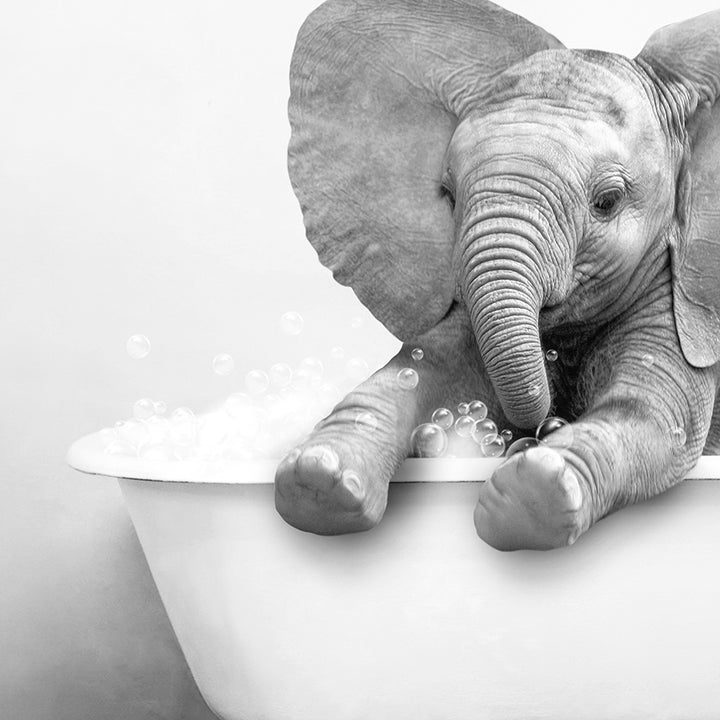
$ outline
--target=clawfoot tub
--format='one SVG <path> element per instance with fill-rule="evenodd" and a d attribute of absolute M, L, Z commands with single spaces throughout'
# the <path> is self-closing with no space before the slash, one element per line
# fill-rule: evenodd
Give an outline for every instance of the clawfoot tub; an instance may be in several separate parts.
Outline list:
<path fill-rule="evenodd" d="M 663 495 L 605 519 L 574 546 L 550 552 L 499 553 L 477 539 L 472 518 L 479 482 L 488 477 L 498 460 L 408 459 L 392 481 L 388 510 L 380 526 L 370 532 L 330 537 L 303 533 L 284 523 L 273 508 L 274 461 L 228 462 L 222 465 L 151 460 L 104 454 L 97 433 L 78 440 L 69 451 L 68 462 L 80 471 L 117 478 L 161 597 L 197 685 L 213 712 L 224 720 L 557 720 L 670 719 L 717 720 L 720 704 L 720 483 L 699 478 L 720 477 L 720 457 L 704 457 L 684 483 Z"/>

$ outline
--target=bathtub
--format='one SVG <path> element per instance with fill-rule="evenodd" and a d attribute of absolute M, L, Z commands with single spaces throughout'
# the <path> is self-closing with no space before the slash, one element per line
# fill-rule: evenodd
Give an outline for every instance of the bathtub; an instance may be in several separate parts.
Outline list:
<path fill-rule="evenodd" d="M 685 482 L 664 495 L 604 519 L 572 547 L 549 552 L 498 553 L 478 539 L 471 521 L 479 482 L 488 477 L 498 460 L 406 460 L 392 482 L 387 513 L 379 526 L 370 532 L 329 538 L 303 533 L 287 525 L 274 510 L 273 483 L 276 460 L 217 464 L 151 461 L 104 454 L 97 434 L 74 443 L 67 459 L 79 471 L 118 478 L 127 506 L 168 615 L 200 692 L 214 713 L 224 720 L 510 720 L 719 719 L 720 711 L 720 482 L 700 480 L 720 476 L 720 457 L 704 457 Z"/>

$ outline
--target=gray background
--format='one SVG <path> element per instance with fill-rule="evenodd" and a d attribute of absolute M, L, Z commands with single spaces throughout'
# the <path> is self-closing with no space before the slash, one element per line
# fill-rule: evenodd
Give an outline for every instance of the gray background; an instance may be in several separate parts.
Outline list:
<path fill-rule="evenodd" d="M 245 371 L 281 360 L 296 362 L 309 353 L 325 356 L 330 345 L 341 344 L 378 367 L 399 345 L 319 263 L 304 237 L 300 215 L 285 170 L 287 70 L 297 28 L 316 3 L 300 0 L 263 3 L 133 0 L 102 2 L 37 0 L 4 8 L 0 20 L 0 232 L 0 375 L 2 381 L 0 528 L 0 718 L 38 720 L 202 719 L 211 717 L 195 687 L 161 604 L 114 481 L 80 475 L 63 464 L 71 440 L 130 415 L 133 401 L 145 395 L 202 411 L 240 387 Z M 504 5 L 542 25 L 569 46 L 601 48 L 635 55 L 655 27 L 713 9 L 717 2 L 652 3 L 509 0 Z M 306 317 L 303 335 L 290 339 L 277 328 L 279 315 L 292 308 Z M 132 333 L 146 333 L 154 347 L 142 362 L 128 358 L 124 342 Z M 230 377 L 215 376 L 209 363 L 219 351 L 233 354 L 238 368 Z M 366 319 L 360 328 L 350 327 L 357 316 Z"/>

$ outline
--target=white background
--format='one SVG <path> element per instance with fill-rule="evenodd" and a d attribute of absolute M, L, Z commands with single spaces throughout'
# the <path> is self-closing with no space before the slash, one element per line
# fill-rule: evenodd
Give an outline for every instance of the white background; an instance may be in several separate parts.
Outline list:
<path fill-rule="evenodd" d="M 320 264 L 304 236 L 301 217 L 286 174 L 288 67 L 297 29 L 315 1 L 250 2 L 38 0 L 6 6 L 0 16 L 0 374 L 2 380 L 0 520 L 0 717 L 34 720 L 209 718 L 182 660 L 114 482 L 82 476 L 64 466 L 64 453 L 73 439 L 131 414 L 132 401 L 147 396 L 203 410 L 240 387 L 246 370 L 310 354 L 325 355 L 332 344 L 341 344 L 379 366 L 399 345 Z M 542 26 L 570 47 L 593 47 L 634 56 L 656 27 L 716 8 L 717 2 L 651 3 L 508 0 L 503 5 Z M 290 339 L 278 329 L 279 315 L 293 308 L 306 318 L 305 333 Z M 132 333 L 146 333 L 154 348 L 146 360 L 130 360 L 124 346 Z M 233 354 L 238 368 L 230 377 L 215 376 L 209 363 L 219 351 Z M 361 329 L 350 328 L 357 315 L 366 319 Z"/>

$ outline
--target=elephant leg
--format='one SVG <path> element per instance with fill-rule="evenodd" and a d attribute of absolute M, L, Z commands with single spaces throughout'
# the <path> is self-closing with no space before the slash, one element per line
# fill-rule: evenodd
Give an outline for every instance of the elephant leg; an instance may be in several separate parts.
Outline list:
<path fill-rule="evenodd" d="M 410 434 L 419 423 L 428 422 L 434 409 L 449 402 L 480 397 L 492 410 L 499 408 L 490 384 L 482 371 L 476 344 L 465 308 L 456 303 L 446 317 L 428 333 L 404 345 L 396 356 L 348 395 L 316 426 L 308 439 L 285 457 L 278 467 L 275 480 L 275 507 L 286 521 L 299 529 L 320 534 L 336 534 L 368 530 L 380 521 L 386 506 L 389 481 L 408 453 Z M 419 384 L 412 391 L 398 386 L 397 375 L 403 367 L 415 367 L 419 375 Z M 371 412 L 377 420 L 377 427 L 372 430 L 356 423 L 359 413 Z M 425 357 L 419 362 L 412 361 L 410 354 L 414 347 L 422 347 Z"/>
<path fill-rule="evenodd" d="M 547 437 L 548 444 L 514 456 L 497 469 L 492 479 L 483 485 L 475 512 L 475 523 L 479 536 L 498 550 L 548 549 L 571 544 L 600 518 L 629 504 L 649 498 L 678 483 L 699 458 L 710 430 L 717 385 L 717 369 L 693 369 L 684 359 L 676 336 L 669 293 L 654 297 L 652 304 L 598 341 L 583 373 L 586 412 L 574 423 Z"/>

